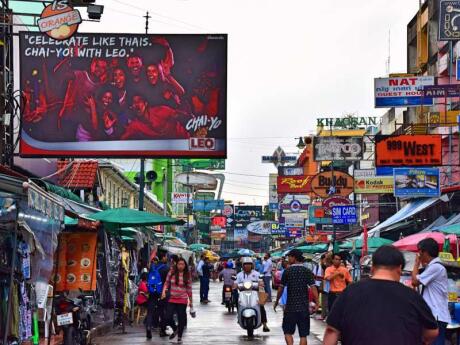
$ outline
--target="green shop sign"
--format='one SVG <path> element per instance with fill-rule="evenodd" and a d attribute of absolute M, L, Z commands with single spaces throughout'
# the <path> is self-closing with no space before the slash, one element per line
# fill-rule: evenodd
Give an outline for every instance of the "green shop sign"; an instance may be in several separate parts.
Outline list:
<path fill-rule="evenodd" d="M 179 164 L 186 167 L 189 166 L 195 169 L 204 170 L 225 170 L 225 160 L 223 159 L 181 159 Z"/>
<path fill-rule="evenodd" d="M 331 127 L 345 129 L 353 129 L 359 127 L 376 126 L 378 125 L 378 121 L 377 117 L 345 117 L 343 118 L 317 118 L 317 127 Z"/>

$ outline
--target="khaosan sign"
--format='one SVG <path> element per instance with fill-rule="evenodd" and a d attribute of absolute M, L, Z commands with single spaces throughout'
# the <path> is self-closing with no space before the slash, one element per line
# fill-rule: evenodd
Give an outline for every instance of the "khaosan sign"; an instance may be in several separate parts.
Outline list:
<path fill-rule="evenodd" d="M 460 12 L 460 0 L 441 0 L 439 4 L 439 22 L 438 39 L 439 41 L 456 40 L 460 40 L 460 26 L 458 22 L 458 15 Z"/>
<path fill-rule="evenodd" d="M 317 118 L 317 127 L 328 127 L 342 129 L 349 129 L 354 128 L 361 127 L 378 126 L 378 121 L 377 117 L 346 117 L 338 118 L 332 117 L 328 118 L 327 117 L 323 118 Z"/>
<path fill-rule="evenodd" d="M 306 193 L 311 192 L 311 182 L 314 176 L 303 175 L 298 176 L 278 176 L 277 181 L 277 190 L 278 194 L 302 194 Z"/>
<path fill-rule="evenodd" d="M 314 149 L 313 152 L 315 161 L 354 161 L 363 159 L 363 137 L 353 137 L 331 136 L 329 137 L 314 137 L 313 144 Z"/>
<path fill-rule="evenodd" d="M 434 85 L 434 76 L 413 76 L 411 77 L 379 78 L 374 78 L 374 85 L 375 107 L 378 108 L 401 107 L 408 107 L 433 104 L 433 98 L 429 97 L 422 97 L 422 91 L 424 86 Z"/>
<path fill-rule="evenodd" d="M 311 188 L 313 192 L 317 195 L 322 198 L 327 198 L 331 196 L 341 196 L 345 197 L 349 195 L 353 192 L 354 185 L 353 181 L 353 177 L 343 172 L 339 171 L 329 171 L 316 174 L 311 183 Z"/>
<path fill-rule="evenodd" d="M 438 168 L 396 168 L 394 171 L 394 181 L 395 185 L 394 190 L 394 195 L 397 197 L 404 197 L 408 198 L 413 197 L 440 197 L 440 173 Z"/>
<path fill-rule="evenodd" d="M 441 135 L 401 135 L 397 136 L 377 135 L 375 138 L 375 163 L 377 167 L 386 166 L 433 166 L 442 165 L 442 139 Z"/>
<path fill-rule="evenodd" d="M 24 104 L 21 115 L 20 155 L 24 157 L 161 157 L 196 158 L 226 158 L 227 34 L 147 35 L 97 33 L 77 34 L 66 40 L 59 42 L 41 33 L 21 32 L 20 37 L 20 81 Z"/>

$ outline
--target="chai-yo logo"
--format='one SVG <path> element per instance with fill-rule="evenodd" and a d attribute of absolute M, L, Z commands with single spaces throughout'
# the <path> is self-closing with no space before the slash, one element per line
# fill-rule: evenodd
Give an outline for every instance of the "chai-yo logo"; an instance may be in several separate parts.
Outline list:
<path fill-rule="evenodd" d="M 69 38 L 76 33 L 79 25 L 82 21 L 79 11 L 70 6 L 66 0 L 56 0 L 44 8 L 38 21 L 39 30 L 56 40 L 64 40 Z"/>

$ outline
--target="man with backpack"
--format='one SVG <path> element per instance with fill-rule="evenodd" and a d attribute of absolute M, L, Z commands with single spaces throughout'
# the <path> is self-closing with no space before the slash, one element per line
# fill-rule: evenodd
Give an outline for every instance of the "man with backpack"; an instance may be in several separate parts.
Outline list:
<path fill-rule="evenodd" d="M 169 270 L 167 254 L 164 252 L 158 252 L 159 257 L 155 257 L 152 261 L 148 276 L 147 283 L 149 293 L 148 308 L 146 327 L 146 333 L 147 339 L 152 339 L 152 328 L 162 326 L 161 320 L 164 318 L 167 300 L 162 300 L 161 296 L 166 279 Z M 160 337 L 164 337 L 168 335 L 165 328 L 160 328 Z"/>

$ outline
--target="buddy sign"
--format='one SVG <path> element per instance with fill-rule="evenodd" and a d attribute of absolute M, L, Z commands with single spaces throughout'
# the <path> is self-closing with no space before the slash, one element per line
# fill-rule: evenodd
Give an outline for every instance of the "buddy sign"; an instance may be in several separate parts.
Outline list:
<path fill-rule="evenodd" d="M 353 177 L 343 172 L 339 171 L 327 171 L 329 172 L 318 173 L 313 179 L 311 183 L 311 188 L 313 192 L 322 198 L 327 198 L 334 195 L 346 197 L 352 193 L 354 186 Z"/>
<path fill-rule="evenodd" d="M 38 22 L 38 26 L 40 31 L 47 34 L 47 35 L 56 40 L 64 40 L 69 38 L 76 33 L 79 25 L 82 21 L 79 11 L 68 5 L 68 1 L 61 1 L 55 0 L 54 2 L 45 7 Z"/>

